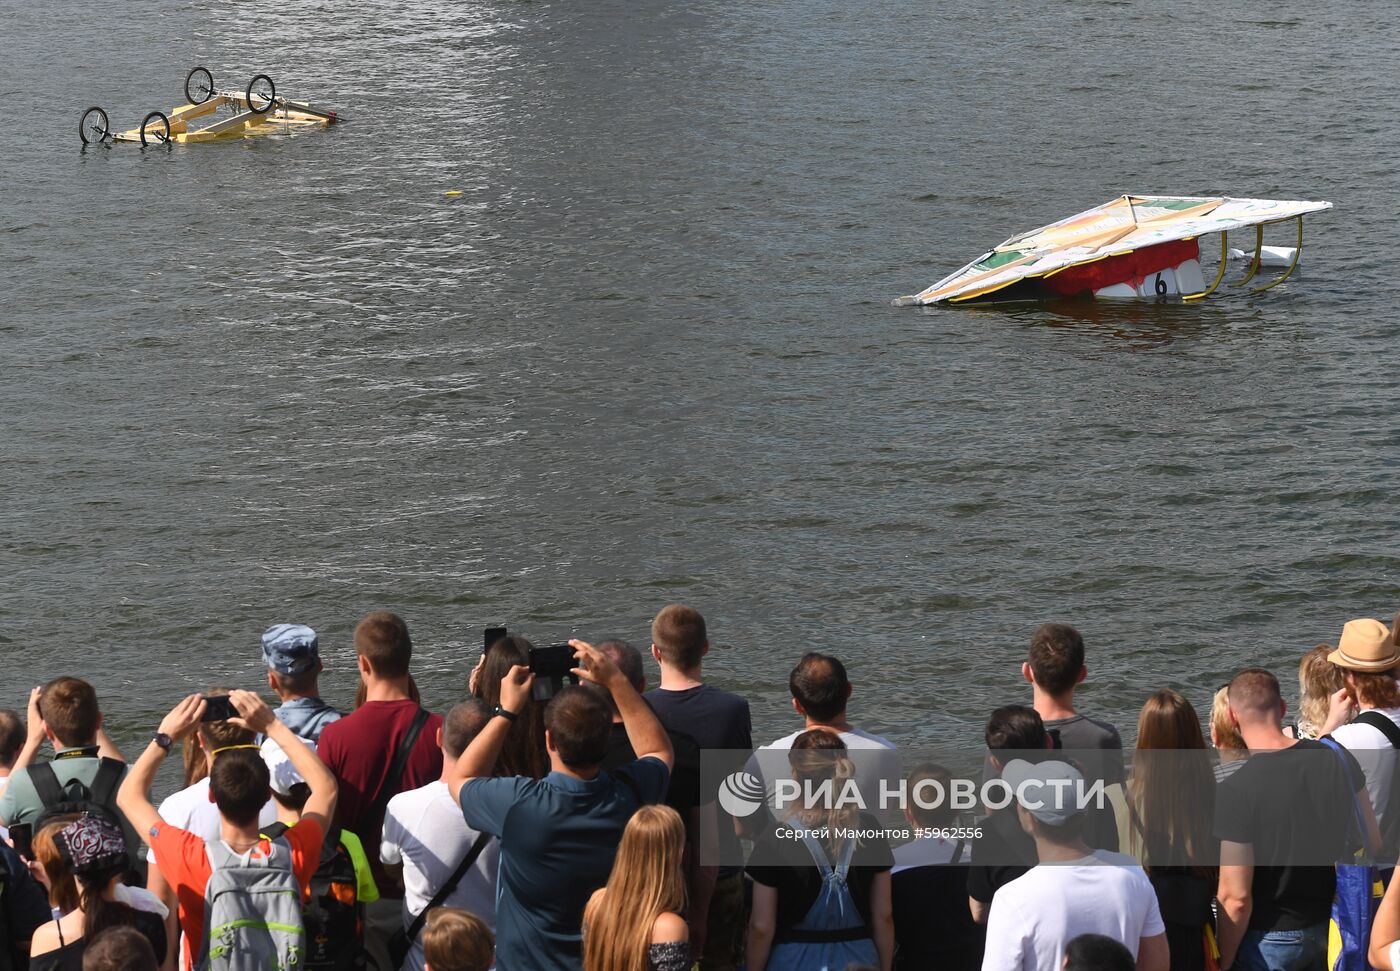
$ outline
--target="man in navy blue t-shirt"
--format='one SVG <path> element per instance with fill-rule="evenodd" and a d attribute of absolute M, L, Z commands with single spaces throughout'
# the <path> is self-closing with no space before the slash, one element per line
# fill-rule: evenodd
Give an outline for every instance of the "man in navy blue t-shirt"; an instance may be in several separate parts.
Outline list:
<path fill-rule="evenodd" d="M 579 687 L 566 687 L 551 700 L 545 710 L 545 738 L 552 771 L 543 778 L 490 778 L 511 724 L 529 702 L 534 678 L 527 667 L 515 665 L 502 680 L 499 706 L 456 763 L 447 781 L 471 828 L 498 836 L 501 844 L 496 927 L 498 971 L 577 971 L 581 964 L 581 925 L 584 907 L 592 892 L 606 884 L 625 824 L 640 805 L 661 802 L 667 790 L 674 751 L 663 727 L 616 665 L 589 643 L 570 641 L 582 665 L 574 673 L 607 689 L 616 703 L 638 760 L 608 774 L 599 768 L 608 751 L 612 715 L 598 695 Z"/>
<path fill-rule="evenodd" d="M 704 617 L 692 607 L 672 603 L 658 613 L 652 624 L 652 653 L 661 670 L 661 685 L 644 696 L 667 730 L 692 737 L 703 751 L 743 751 L 733 768 L 742 768 L 752 748 L 750 707 L 744 698 L 701 682 L 702 659 L 710 650 Z M 691 942 L 702 971 L 733 971 L 740 959 L 745 925 L 742 866 L 732 864 L 725 867 L 695 865 L 689 873 L 688 899 Z M 741 857 L 732 817 L 721 812 L 712 798 L 699 808 L 701 831 L 715 831 L 715 846 L 692 847 L 692 858 L 708 864 L 709 860 L 739 861 Z M 701 837 L 688 831 L 688 837 L 697 842 Z"/>

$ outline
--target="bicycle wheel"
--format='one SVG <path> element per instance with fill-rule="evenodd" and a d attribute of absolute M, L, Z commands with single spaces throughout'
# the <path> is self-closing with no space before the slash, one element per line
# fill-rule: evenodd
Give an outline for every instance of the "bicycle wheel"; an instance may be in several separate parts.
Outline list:
<path fill-rule="evenodd" d="M 161 111 L 152 111 L 143 119 L 140 130 L 140 138 L 142 146 L 166 144 L 170 139 L 170 125 L 168 117 Z"/>
<path fill-rule="evenodd" d="M 215 89 L 211 72 L 203 66 L 197 66 L 189 72 L 185 80 L 184 89 L 188 103 L 197 105 L 206 102 L 213 94 Z"/>
<path fill-rule="evenodd" d="M 271 78 L 264 74 L 260 74 L 253 77 L 250 81 L 246 91 L 246 99 L 248 108 L 253 112 L 261 114 L 268 112 L 275 104 L 275 86 Z"/>
<path fill-rule="evenodd" d="M 86 110 L 82 116 L 80 123 L 80 137 L 84 145 L 103 142 L 111 132 L 108 117 L 102 108 L 94 106 Z"/>

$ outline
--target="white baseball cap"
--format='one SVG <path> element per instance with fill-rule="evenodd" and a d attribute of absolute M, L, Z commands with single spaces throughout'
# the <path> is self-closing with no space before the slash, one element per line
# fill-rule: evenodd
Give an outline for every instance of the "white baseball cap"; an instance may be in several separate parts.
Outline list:
<path fill-rule="evenodd" d="M 266 739 L 261 746 L 260 752 L 269 770 L 271 787 L 276 794 L 283 796 L 290 795 L 292 786 L 305 782 L 292 763 L 286 753 L 278 743 L 271 739 Z M 303 743 L 313 746 L 312 740 L 302 738 Z"/>
<path fill-rule="evenodd" d="M 1052 826 L 1062 826 L 1081 811 L 1078 796 L 1083 790 L 1084 778 L 1080 771 L 1069 763 L 1061 760 L 1050 760 L 1034 763 L 1021 759 L 1013 759 L 1002 768 L 1001 778 L 1009 787 L 1020 805 L 1042 822 Z"/>

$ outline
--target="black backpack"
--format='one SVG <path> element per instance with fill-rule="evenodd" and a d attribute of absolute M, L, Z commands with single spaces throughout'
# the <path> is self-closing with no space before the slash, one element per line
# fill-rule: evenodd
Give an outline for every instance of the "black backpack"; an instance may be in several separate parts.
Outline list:
<path fill-rule="evenodd" d="M 120 785 L 126 768 L 126 763 L 103 756 L 90 786 L 75 778 L 60 784 L 51 763 L 40 763 L 29 766 L 28 774 L 43 807 L 32 823 L 32 831 L 36 834 L 51 817 L 67 814 L 88 814 L 104 818 L 125 831 L 122 818 L 116 809 L 116 792 Z"/>
<path fill-rule="evenodd" d="M 303 915 L 306 932 L 307 950 L 299 966 L 305 971 L 351 971 L 368 967 L 368 957 L 363 947 L 363 906 L 358 897 L 358 879 L 352 856 L 341 842 L 339 828 L 333 828 L 325 835 L 318 867 L 310 882 L 310 899 L 303 903 Z M 263 828 L 262 835 L 270 840 L 284 835 L 289 827 L 279 822 Z"/>

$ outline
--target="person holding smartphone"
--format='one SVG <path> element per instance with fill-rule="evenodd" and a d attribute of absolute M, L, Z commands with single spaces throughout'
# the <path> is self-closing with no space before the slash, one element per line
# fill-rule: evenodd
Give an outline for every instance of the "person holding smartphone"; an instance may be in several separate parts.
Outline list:
<path fill-rule="evenodd" d="M 639 805 L 658 803 L 665 797 L 674 756 L 667 732 L 624 674 L 606 655 L 584 641 L 572 640 L 578 666 L 570 673 L 607 689 L 616 704 L 638 759 L 609 773 L 602 770 L 612 728 L 612 712 L 595 692 L 571 684 L 554 696 L 544 711 L 545 743 L 552 770 L 540 780 L 526 776 L 491 777 L 512 725 L 530 700 L 535 677 L 527 666 L 514 665 L 501 680 L 500 699 L 490 718 L 445 776 L 450 791 L 471 828 L 500 838 L 496 923 L 498 966 L 505 968 L 535 968 L 544 971 L 577 971 L 583 958 L 581 928 L 584 908 L 592 892 L 606 884 L 625 825 Z"/>

